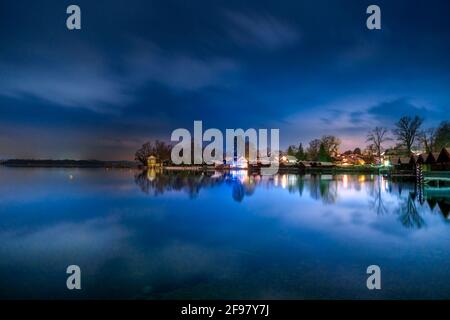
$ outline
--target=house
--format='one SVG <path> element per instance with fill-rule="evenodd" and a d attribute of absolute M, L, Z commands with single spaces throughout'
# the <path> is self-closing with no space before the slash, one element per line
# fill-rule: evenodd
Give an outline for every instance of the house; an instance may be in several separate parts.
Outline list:
<path fill-rule="evenodd" d="M 410 157 L 409 165 L 412 167 L 414 167 L 416 164 L 417 160 L 417 156 L 414 154 L 413 153 Z"/>
<path fill-rule="evenodd" d="M 295 156 L 287 155 L 281 157 L 281 164 L 288 165 L 293 165 L 297 164 L 298 161 L 296 157 Z"/>
<path fill-rule="evenodd" d="M 424 164 L 426 159 L 428 155 L 427 153 L 421 153 L 423 154 L 419 154 L 417 158 L 416 164 Z"/>
<path fill-rule="evenodd" d="M 436 158 L 435 162 L 431 167 L 432 170 L 445 171 L 450 171 L 450 148 L 442 148 L 440 152 Z"/>
<path fill-rule="evenodd" d="M 156 156 L 150 155 L 147 159 L 147 167 L 149 168 L 153 168 L 162 166 L 162 165 L 158 160 Z"/>
<path fill-rule="evenodd" d="M 311 167 L 311 162 L 309 161 L 299 161 L 298 164 L 301 169 L 310 169 Z"/>
<path fill-rule="evenodd" d="M 425 160 L 425 164 L 431 165 L 436 163 L 436 161 L 439 155 L 439 153 L 435 152 L 429 152 Z"/>
<path fill-rule="evenodd" d="M 242 156 L 232 161 L 230 165 L 230 168 L 239 169 L 247 169 L 248 167 L 248 160 L 244 157 Z"/>
<path fill-rule="evenodd" d="M 335 164 L 331 162 L 317 161 L 312 161 L 311 164 L 312 167 L 326 168 L 330 168 L 335 166 Z"/>
<path fill-rule="evenodd" d="M 442 149 L 437 158 L 436 161 L 438 164 L 449 163 L 450 163 L 450 148 L 442 148 Z"/>
<path fill-rule="evenodd" d="M 352 165 L 363 165 L 366 163 L 362 155 L 358 154 L 350 153 L 347 152 L 339 156 L 337 159 L 341 165 L 345 166 Z"/>
<path fill-rule="evenodd" d="M 398 169 L 404 169 L 406 170 L 413 169 L 414 165 L 415 164 L 411 164 L 411 157 L 399 157 L 396 163 L 395 164 Z"/>

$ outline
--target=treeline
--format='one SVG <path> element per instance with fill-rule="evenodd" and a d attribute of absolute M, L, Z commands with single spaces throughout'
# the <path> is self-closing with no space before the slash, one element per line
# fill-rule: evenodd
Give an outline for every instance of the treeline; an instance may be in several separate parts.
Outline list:
<path fill-rule="evenodd" d="M 368 159 L 379 158 L 386 149 L 386 143 L 392 141 L 396 142 L 392 148 L 408 154 L 414 150 L 423 150 L 427 152 L 439 152 L 443 147 L 446 148 L 450 147 L 450 121 L 443 121 L 436 127 L 423 129 L 423 119 L 417 116 L 411 117 L 407 116 L 403 116 L 396 122 L 391 130 L 385 127 L 376 127 L 370 130 L 367 134 L 366 142 L 369 143 L 366 147 L 362 149 L 358 147 L 353 150 L 348 150 L 343 154 L 356 154 L 363 155 Z M 299 160 L 330 161 L 339 154 L 340 139 L 332 135 L 326 135 L 319 139 L 313 139 L 305 149 L 302 143 L 297 146 L 291 144 L 285 152 L 287 155 L 294 156 Z"/>
<path fill-rule="evenodd" d="M 434 128 L 423 128 L 423 119 L 417 116 L 413 117 L 405 116 L 399 119 L 394 125 L 393 130 L 382 126 L 371 129 L 367 134 L 366 141 L 369 144 L 363 148 L 358 147 L 353 150 L 348 150 L 343 154 L 357 154 L 362 156 L 368 161 L 373 161 L 375 157 L 379 158 L 386 149 L 386 143 L 395 141 L 393 148 L 401 151 L 409 155 L 413 149 L 429 152 L 438 152 L 443 147 L 450 147 L 450 121 L 442 121 L 440 125 Z M 339 148 L 341 144 L 341 140 L 337 137 L 333 135 L 325 135 L 320 138 L 311 140 L 306 147 L 301 143 L 297 145 L 290 145 L 284 153 L 290 156 L 294 156 L 299 160 L 306 160 L 328 162 L 339 156 Z M 151 155 L 155 156 L 160 161 L 164 163 L 170 163 L 172 145 L 159 140 L 153 142 L 146 142 L 135 154 L 135 160 L 146 166 L 148 157 Z M 246 153 L 248 148 L 246 144 Z"/>
<path fill-rule="evenodd" d="M 289 146 L 286 152 L 288 156 L 295 156 L 299 160 L 305 160 L 320 161 L 327 162 L 332 161 L 333 157 L 337 156 L 341 142 L 340 139 L 332 135 L 326 135 L 319 139 L 314 139 L 309 142 L 309 146 L 305 150 L 302 143 L 299 143 L 298 147 L 294 145 Z"/>

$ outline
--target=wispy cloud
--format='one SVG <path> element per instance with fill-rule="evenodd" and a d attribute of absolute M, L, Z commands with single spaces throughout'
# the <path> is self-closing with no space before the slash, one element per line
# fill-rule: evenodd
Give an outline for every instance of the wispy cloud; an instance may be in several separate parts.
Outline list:
<path fill-rule="evenodd" d="M 228 27 L 228 31 L 230 35 L 238 44 L 254 46 L 271 50 L 277 49 L 291 45 L 295 43 L 299 40 L 300 36 L 299 32 L 290 24 L 279 19 L 269 14 L 244 14 L 236 12 L 227 11 L 225 14 L 231 23 Z"/>
<path fill-rule="evenodd" d="M 71 107 L 82 108 L 102 113 L 116 113 L 123 108 L 137 100 L 134 92 L 149 83 L 157 83 L 177 91 L 192 91 L 210 87 L 227 85 L 229 77 L 238 70 L 238 64 L 229 59 L 211 56 L 206 58 L 197 57 L 193 55 L 171 52 L 167 52 L 151 43 L 143 41 L 130 41 L 134 44 L 114 66 L 108 63 L 108 54 L 102 51 L 85 48 L 81 51 L 90 53 L 79 56 L 74 56 L 63 49 L 55 52 L 42 52 L 36 47 L 30 46 L 30 51 L 35 53 L 32 63 L 16 63 L 0 64 L 0 95 L 12 97 L 19 99 L 37 98 L 64 107 Z"/>
<path fill-rule="evenodd" d="M 10 66 L 0 65 L 0 71 L 2 74 L 0 81 L 0 94 L 16 98 L 25 99 L 31 97 L 41 99 L 60 106 L 69 107 L 85 108 L 93 110 L 97 112 L 109 112 L 108 106 L 112 105 L 117 106 L 121 106 L 125 105 L 131 101 L 131 97 L 126 94 L 124 84 L 112 74 L 110 72 L 101 70 L 95 65 L 90 64 L 86 65 L 56 62 L 51 66 L 41 66 L 37 64 L 29 66 L 9 65 Z"/>
<path fill-rule="evenodd" d="M 429 116 L 433 117 L 434 116 L 433 112 L 432 112 L 423 106 L 418 106 L 411 102 L 405 98 L 399 98 L 394 100 L 384 101 L 372 106 L 367 110 L 368 114 L 375 116 L 379 119 L 396 120 L 403 116 L 413 116 L 417 115 L 425 118 L 425 117 Z"/>
<path fill-rule="evenodd" d="M 137 40 L 135 43 L 135 49 L 130 55 L 126 57 L 128 70 L 133 81 L 140 82 L 156 82 L 177 90 L 197 90 L 209 87 L 225 85 L 227 78 L 239 69 L 237 63 L 230 59 L 218 57 L 201 58 L 186 54 L 179 54 L 171 52 L 167 52 L 154 44 L 143 40 Z"/>

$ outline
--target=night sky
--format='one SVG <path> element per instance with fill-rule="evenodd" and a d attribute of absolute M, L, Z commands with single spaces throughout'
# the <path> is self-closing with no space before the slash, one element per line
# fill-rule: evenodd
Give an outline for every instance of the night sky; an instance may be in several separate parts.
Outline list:
<path fill-rule="evenodd" d="M 92 159 L 133 159 L 135 149 L 147 140 L 160 139 L 169 141 L 172 130 L 182 127 L 193 130 L 193 120 L 203 120 L 204 128 L 280 128 L 281 147 L 302 142 L 306 144 L 312 139 L 327 134 L 337 135 L 342 141 L 341 150 L 366 146 L 365 138 L 367 130 L 379 124 L 390 128 L 401 115 L 419 115 L 425 118 L 425 128 L 449 119 L 450 101 L 450 1 L 337 1 L 260 1 L 213 1 L 147 1 L 98 1 L 46 1 L 0 0 L 0 159 L 18 157 Z M 82 30 L 70 32 L 66 27 L 66 7 L 71 4 L 80 5 L 82 14 Z M 380 5 L 382 14 L 382 31 L 366 29 L 366 7 L 371 4 Z"/>

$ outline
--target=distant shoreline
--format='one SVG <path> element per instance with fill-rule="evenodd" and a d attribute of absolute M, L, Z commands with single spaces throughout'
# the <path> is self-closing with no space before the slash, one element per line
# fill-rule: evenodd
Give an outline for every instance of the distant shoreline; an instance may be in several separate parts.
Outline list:
<path fill-rule="evenodd" d="M 1 162 L 0 161 L 0 165 L 8 167 L 24 167 L 47 168 L 139 168 L 138 163 L 130 161 L 112 161 L 90 160 L 50 160 L 46 159 L 42 160 L 28 159 L 12 159 Z"/>

